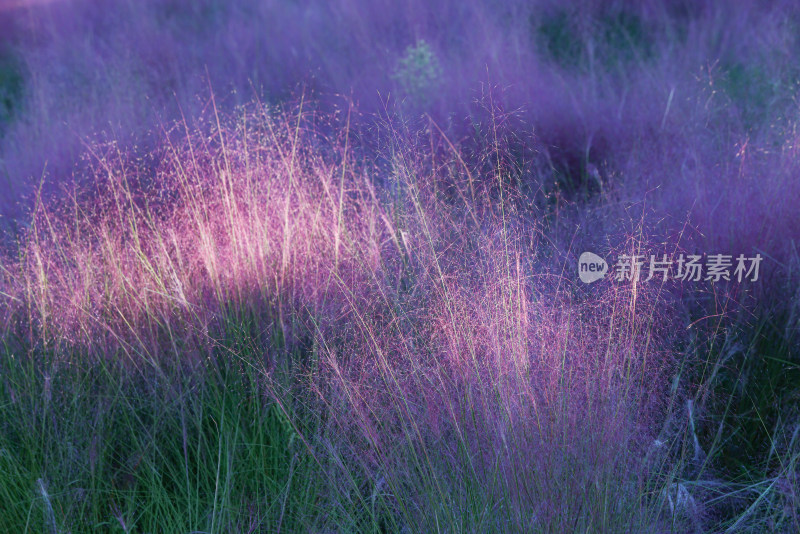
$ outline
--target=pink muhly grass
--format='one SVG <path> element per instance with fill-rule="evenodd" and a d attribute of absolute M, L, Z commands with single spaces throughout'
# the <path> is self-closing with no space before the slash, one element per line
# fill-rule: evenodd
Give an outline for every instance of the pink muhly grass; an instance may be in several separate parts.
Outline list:
<path fill-rule="evenodd" d="M 138 167 L 114 150 L 94 149 L 96 190 L 74 192 L 67 203 L 38 206 L 29 232 L 19 246 L 19 260 L 4 267 L 3 292 L 8 295 L 3 309 L 30 342 L 46 347 L 87 347 L 91 358 L 117 358 L 124 353 L 133 366 L 156 365 L 169 354 L 189 361 L 224 334 L 227 320 L 245 314 L 256 318 L 259 328 L 281 332 L 288 347 L 312 338 L 320 367 L 306 381 L 337 428 L 340 444 L 364 473 L 379 474 L 395 496 L 424 486 L 458 513 L 470 497 L 456 488 L 480 488 L 481 499 L 505 498 L 517 508 L 520 529 L 535 520 L 559 529 L 558 507 L 577 520 L 589 512 L 567 506 L 577 488 L 590 484 L 602 498 L 626 500 L 625 515 L 641 506 L 626 482 L 640 475 L 639 460 L 656 430 L 670 357 L 661 350 L 659 325 L 670 319 L 657 310 L 658 295 L 606 282 L 595 292 L 582 295 L 567 278 L 536 274 L 537 267 L 555 252 L 543 237 L 536 214 L 523 211 L 522 196 L 502 166 L 478 181 L 453 144 L 432 135 L 431 152 L 410 143 L 398 151 L 386 179 L 396 182 L 393 195 L 373 187 L 374 170 L 350 157 L 348 130 L 332 140 L 321 137 L 302 113 L 270 115 L 256 107 L 223 124 L 217 117 L 208 130 L 167 137 L 154 166 Z M 482 164 L 502 159 L 490 150 Z M 406 522 L 426 519 L 406 510 Z"/>
<path fill-rule="evenodd" d="M 378 267 L 386 231 L 373 196 L 361 175 L 344 160 L 335 163 L 336 155 L 311 154 L 301 143 L 302 116 L 286 117 L 286 124 L 254 115 L 242 118 L 242 123 L 214 129 L 210 137 L 188 133 L 181 144 L 167 142 L 152 180 L 113 150 L 96 154 L 96 187 L 92 192 L 78 191 L 56 206 L 38 205 L 30 230 L 19 248 L 19 261 L 4 268 L 5 313 L 14 313 L 37 338 L 72 344 L 91 344 L 100 352 L 106 343 L 112 346 L 134 344 L 147 351 L 154 350 L 156 331 L 177 329 L 189 338 L 206 335 L 212 323 L 231 309 L 271 309 L 280 328 L 288 334 L 287 313 L 304 308 L 318 312 L 329 304 L 334 279 L 346 280 L 353 288 L 367 266 Z"/>
<path fill-rule="evenodd" d="M 406 160 L 407 196 L 403 253 L 414 279 L 410 296 L 393 284 L 373 288 L 386 305 L 368 305 L 345 287 L 352 327 L 346 332 L 319 332 L 325 363 L 319 381 L 336 384 L 338 403 L 328 405 L 345 436 L 360 435 L 350 445 L 367 472 L 379 472 L 395 492 L 423 477 L 436 495 L 458 508 L 457 488 L 478 484 L 487 499 L 507 497 L 529 513 L 557 514 L 583 482 L 599 488 L 613 479 L 616 489 L 622 484 L 618 469 L 637 471 L 635 458 L 650 446 L 664 401 L 664 380 L 673 362 L 658 341 L 668 318 L 658 308 L 658 292 L 609 285 L 591 297 L 579 298 L 566 292 L 570 282 L 538 277 L 533 271 L 536 246 L 547 247 L 536 239 L 526 247 L 523 231 L 509 229 L 517 215 L 512 201 L 503 212 L 476 204 L 470 212 L 483 214 L 478 224 L 462 210 L 443 203 L 419 170 L 423 163 Z M 498 201 L 485 190 L 478 194 L 478 204 Z M 461 192 L 452 194 L 456 199 L 468 199 L 468 184 Z M 577 476 L 576 488 L 566 489 L 567 478 Z M 537 509 L 542 502 L 550 502 L 548 511 Z M 634 491 L 618 498 L 636 499 Z M 541 483 L 549 477 L 560 482 Z M 398 447 L 412 453 L 397 454 Z"/>

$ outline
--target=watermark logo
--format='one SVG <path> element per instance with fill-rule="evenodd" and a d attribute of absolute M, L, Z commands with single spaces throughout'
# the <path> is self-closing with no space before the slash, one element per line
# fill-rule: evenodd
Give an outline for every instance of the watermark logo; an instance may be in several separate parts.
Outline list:
<path fill-rule="evenodd" d="M 604 277 L 608 270 L 608 264 L 603 258 L 591 252 L 583 252 L 579 258 L 578 266 L 579 276 L 581 281 L 588 284 L 604 278 Z"/>
<path fill-rule="evenodd" d="M 749 258 L 743 254 L 737 256 L 721 254 L 699 255 L 680 255 L 676 257 L 649 255 L 629 255 L 621 254 L 613 265 L 613 273 L 609 274 L 618 282 L 633 281 L 649 281 L 656 278 L 666 281 L 671 279 L 682 281 L 704 281 L 719 282 L 723 280 L 741 282 L 745 279 L 755 283 L 759 277 L 759 267 L 763 257 L 759 254 Z M 603 258 L 591 252 L 585 252 L 580 255 L 578 263 L 578 273 L 581 281 L 588 284 L 604 278 L 608 270 L 608 265 Z"/>

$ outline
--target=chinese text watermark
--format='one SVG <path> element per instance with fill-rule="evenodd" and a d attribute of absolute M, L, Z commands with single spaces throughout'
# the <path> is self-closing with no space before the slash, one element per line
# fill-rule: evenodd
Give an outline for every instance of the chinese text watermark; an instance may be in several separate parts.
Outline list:
<path fill-rule="evenodd" d="M 630 281 L 671 280 L 699 282 L 704 281 L 716 282 L 725 281 L 735 281 L 741 283 L 744 279 L 755 283 L 759 277 L 759 267 L 763 258 L 760 254 L 750 257 L 740 254 L 736 256 L 723 254 L 697 255 L 687 255 L 681 254 L 675 257 L 639 254 L 635 255 L 620 254 L 613 266 L 613 271 L 608 275 L 618 282 Z M 603 258 L 591 252 L 584 252 L 580 257 L 578 263 L 579 278 L 586 284 L 605 278 L 609 270 L 609 266 Z"/>

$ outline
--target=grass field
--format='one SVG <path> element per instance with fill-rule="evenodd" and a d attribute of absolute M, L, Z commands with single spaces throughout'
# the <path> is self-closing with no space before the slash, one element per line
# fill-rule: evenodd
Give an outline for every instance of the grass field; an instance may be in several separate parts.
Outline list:
<path fill-rule="evenodd" d="M 98 532 L 782 532 L 800 532 L 800 252 L 800 170 L 797 103 L 800 12 L 789 2 L 644 2 L 344 1 L 322 2 L 57 0 L 0 3 L 0 498 L 0 532 Z M 698 255 L 707 267 L 717 253 L 732 257 L 731 278 L 678 279 L 675 262 L 666 276 L 646 276 L 651 260 Z M 579 256 L 588 250 L 608 261 L 609 275 L 589 285 L 580 281 Z M 624 254 L 644 257 L 641 276 L 617 277 Z M 737 256 L 761 258 L 759 277 L 734 273 Z"/>

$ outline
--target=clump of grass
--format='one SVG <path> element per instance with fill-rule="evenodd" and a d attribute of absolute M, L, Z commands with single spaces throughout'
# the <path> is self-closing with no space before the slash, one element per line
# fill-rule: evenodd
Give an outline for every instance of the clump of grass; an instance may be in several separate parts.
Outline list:
<path fill-rule="evenodd" d="M 642 495 L 665 479 L 644 457 L 667 402 L 662 380 L 673 364 L 662 346 L 655 294 L 610 284 L 593 296 L 579 297 L 562 278 L 537 277 L 541 233 L 508 169 L 499 164 L 478 182 L 452 142 L 432 136 L 428 152 L 394 132 L 393 195 L 375 188 L 370 166 L 353 159 L 349 130 L 325 139 L 302 112 L 279 114 L 257 105 L 229 120 L 214 115 L 206 131 L 190 132 L 184 123 L 165 143 L 155 165 L 142 168 L 113 149 L 92 148 L 98 185 L 90 191 L 75 191 L 62 204 L 40 205 L 16 258 L 3 265 L 8 364 L 22 363 L 3 383 L 7 416 L 1 448 L 10 451 L 9 488 L 28 488 L 35 477 L 49 480 L 56 522 L 63 525 L 116 523 L 133 530 L 166 523 L 178 529 L 243 530 L 257 528 L 428 531 L 442 524 L 461 525 L 462 530 L 545 531 L 595 527 L 612 531 L 632 524 L 643 530 L 659 530 L 652 501 Z M 8 522 L 21 525 L 29 502 L 19 493 Z M 93 430 L 73 437 L 79 427 Z"/>

